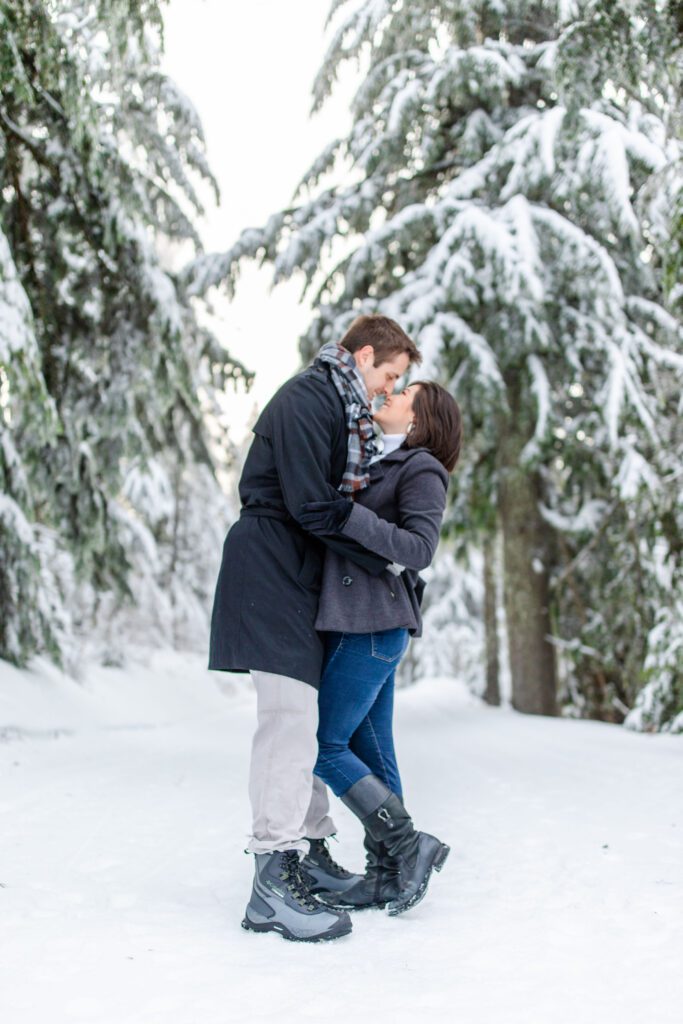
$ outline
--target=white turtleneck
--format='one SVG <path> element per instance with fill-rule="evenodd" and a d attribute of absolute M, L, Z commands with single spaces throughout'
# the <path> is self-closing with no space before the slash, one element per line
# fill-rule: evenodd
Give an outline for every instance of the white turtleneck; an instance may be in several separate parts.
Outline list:
<path fill-rule="evenodd" d="M 381 453 L 373 458 L 371 462 L 378 461 L 385 457 L 392 452 L 398 449 L 405 440 L 407 435 L 403 433 L 398 434 L 384 434 L 380 436 L 383 444 L 383 449 Z"/>

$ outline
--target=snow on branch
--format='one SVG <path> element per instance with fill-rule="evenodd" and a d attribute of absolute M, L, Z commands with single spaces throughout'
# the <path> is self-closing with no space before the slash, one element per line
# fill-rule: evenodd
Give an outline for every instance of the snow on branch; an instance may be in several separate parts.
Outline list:
<path fill-rule="evenodd" d="M 239 265 L 242 259 L 273 253 L 276 239 L 285 220 L 283 213 L 271 216 L 264 229 L 250 228 L 243 231 L 237 243 L 224 253 L 202 254 L 188 264 L 181 273 L 180 280 L 190 296 L 203 296 L 212 288 L 223 284 L 229 296 L 233 296 Z"/>
<path fill-rule="evenodd" d="M 575 534 L 588 532 L 595 533 L 600 526 L 603 518 L 609 507 L 607 502 L 601 499 L 590 499 L 573 515 L 566 515 L 548 507 L 541 502 L 538 507 L 543 519 L 560 532 Z"/>
<path fill-rule="evenodd" d="M 0 492 L 0 523 L 8 529 L 11 535 L 15 536 L 21 544 L 25 545 L 29 550 L 33 550 L 35 540 L 33 528 L 17 503 L 8 495 Z"/>
<path fill-rule="evenodd" d="M 20 281 L 5 234 L 0 229 L 0 363 L 9 363 L 13 354 L 23 350 L 30 355 L 37 357 L 38 351 L 32 328 L 32 315 L 29 300 Z"/>
<path fill-rule="evenodd" d="M 426 374 L 433 373 L 439 356 L 443 351 L 451 351 L 457 357 L 468 362 L 475 371 L 479 382 L 485 387 L 491 388 L 505 401 L 505 387 L 496 356 L 489 343 L 483 335 L 473 330 L 465 320 L 453 313 L 441 312 L 436 315 L 431 323 L 425 326 L 420 334 L 420 338 L 424 359 L 422 372 Z"/>
<path fill-rule="evenodd" d="M 531 353 L 526 361 L 531 377 L 531 390 L 536 400 L 537 410 L 537 417 L 533 436 L 521 452 L 520 459 L 521 464 L 529 462 L 539 453 L 541 443 L 546 436 L 551 408 L 550 393 L 550 385 L 542 362 L 538 355 Z"/>
<path fill-rule="evenodd" d="M 412 68 L 424 75 L 428 70 L 433 70 L 434 64 L 426 53 L 420 50 L 409 49 L 401 52 L 393 52 L 388 56 L 380 60 L 369 70 L 368 74 L 359 87 L 351 103 L 352 112 L 358 116 L 362 115 L 363 111 L 370 110 L 388 82 L 391 82 L 403 68 Z"/>
<path fill-rule="evenodd" d="M 358 55 L 365 44 L 370 41 L 379 24 L 390 13 L 391 7 L 389 0 L 366 0 L 362 7 L 353 11 L 334 33 L 322 65 L 314 82 L 313 91 L 314 101 L 312 111 L 318 111 L 330 94 L 342 63 Z"/>
<path fill-rule="evenodd" d="M 340 139 L 336 139 L 325 147 L 301 179 L 294 192 L 294 197 L 300 195 L 304 188 L 312 188 L 316 186 L 321 178 L 333 168 L 338 154 L 345 146 L 345 140 Z"/>
<path fill-rule="evenodd" d="M 631 444 L 627 444 L 617 473 L 616 482 L 617 488 L 621 497 L 624 501 L 629 501 L 635 498 L 640 489 L 643 485 L 653 493 L 660 489 L 660 482 L 654 470 L 644 457 Z"/>
<path fill-rule="evenodd" d="M 498 147 L 498 159 L 501 164 L 509 161 L 511 165 L 506 181 L 501 193 L 501 199 L 507 199 L 519 192 L 524 191 L 532 184 L 537 184 L 543 177 L 551 178 L 555 171 L 555 148 L 556 140 L 565 119 L 566 111 L 563 107 L 558 106 L 541 113 L 534 113 L 524 117 L 505 134 Z"/>
<path fill-rule="evenodd" d="M 574 261 L 579 265 L 582 261 L 585 269 L 591 265 L 601 274 L 605 288 L 604 295 L 596 301 L 596 311 L 607 318 L 617 309 L 623 309 L 624 293 L 619 273 L 613 259 L 605 248 L 581 227 L 573 223 L 556 211 L 539 204 L 531 204 L 533 220 L 550 231 L 558 241 L 574 250 Z"/>
<path fill-rule="evenodd" d="M 406 75 L 407 81 L 395 93 L 389 113 L 387 124 L 387 132 L 391 135 L 397 134 L 409 120 L 411 115 L 419 105 L 421 97 L 422 87 L 421 81 L 416 78 L 411 78 Z"/>

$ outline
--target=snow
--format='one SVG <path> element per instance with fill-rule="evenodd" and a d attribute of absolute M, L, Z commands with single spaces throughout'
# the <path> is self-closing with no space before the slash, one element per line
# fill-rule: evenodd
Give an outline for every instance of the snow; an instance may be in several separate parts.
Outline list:
<path fill-rule="evenodd" d="M 406 84 L 399 88 L 392 102 L 387 123 L 387 134 L 392 135 L 399 133 L 404 126 L 409 127 L 409 115 L 418 105 L 420 96 L 423 86 L 421 80 L 413 78 L 408 80 Z M 392 86 L 393 87 L 401 81 L 401 75 Z M 407 78 L 409 72 L 404 71 L 402 76 Z"/>
<path fill-rule="evenodd" d="M 634 158 L 654 171 L 663 170 L 668 160 L 663 148 L 665 138 L 662 134 L 660 145 L 652 142 L 644 131 L 629 129 L 614 118 L 597 110 L 584 108 L 581 112 L 581 116 L 587 126 L 596 132 L 609 136 L 609 142 L 616 147 L 613 155 L 617 155 L 616 150 L 624 150 Z M 649 126 L 646 117 L 635 108 L 643 125 L 653 134 L 661 134 L 661 122 L 654 118 Z"/>
<path fill-rule="evenodd" d="M 522 118 L 506 132 L 501 148 L 500 158 L 501 162 L 512 160 L 512 166 L 500 198 L 507 199 L 514 196 L 525 187 L 525 183 L 530 180 L 539 181 L 544 177 L 551 178 L 556 168 L 555 153 L 556 139 L 562 127 L 566 112 L 565 108 L 559 106 L 542 113 L 535 112 Z"/>
<path fill-rule="evenodd" d="M 5 493 L 0 493 L 0 522 L 8 525 L 18 540 L 29 548 L 33 548 L 34 538 L 33 528 L 16 502 Z"/>
<path fill-rule="evenodd" d="M 536 400 L 537 410 L 537 418 L 533 436 L 525 446 L 519 459 L 523 463 L 535 457 L 539 450 L 539 443 L 544 439 L 547 429 L 551 406 L 550 397 L 550 387 L 543 364 L 537 355 L 533 354 L 528 355 L 527 363 L 531 376 L 531 390 Z"/>
<path fill-rule="evenodd" d="M 542 516 L 548 523 L 559 531 L 570 533 L 595 532 L 598 528 L 607 511 L 607 503 L 601 499 L 590 499 L 584 503 L 580 509 L 572 516 L 564 515 L 555 509 L 551 509 L 540 502 L 538 506 Z"/>
<path fill-rule="evenodd" d="M 606 346 L 611 362 L 611 370 L 605 386 L 605 420 L 611 445 L 616 446 L 618 442 L 619 430 L 619 422 L 624 395 L 624 383 L 626 375 L 626 367 L 624 354 L 619 346 L 610 340 Z"/>
<path fill-rule="evenodd" d="M 174 515 L 175 503 L 172 484 L 166 469 L 158 459 L 151 458 L 144 464 L 133 464 L 127 472 L 122 489 L 122 493 L 134 507 L 144 509 L 150 523 L 155 526 L 164 519 L 169 519 Z"/>
<path fill-rule="evenodd" d="M 37 348 L 31 327 L 31 311 L 28 299 L 19 279 L 7 238 L 0 230 L 0 362 L 10 362 L 13 355 L 25 350 L 31 358 L 35 357 Z"/>
<path fill-rule="evenodd" d="M 578 16 L 578 5 L 576 0 L 559 0 L 558 9 L 558 17 L 561 22 L 566 22 Z"/>
<path fill-rule="evenodd" d="M 633 500 L 636 496 L 640 486 L 645 486 L 654 492 L 660 489 L 661 485 L 658 477 L 648 462 L 635 448 L 627 446 L 615 481 L 622 499 L 627 502 Z"/>
<path fill-rule="evenodd" d="M 247 933 L 238 927 L 250 889 L 251 861 L 242 854 L 248 828 L 246 774 L 255 703 L 247 679 L 206 673 L 201 658 L 162 652 L 130 671 L 91 667 L 79 686 L 42 662 L 26 673 L 0 664 L 0 847 L 0 1008 L 10 1024 L 199 1024 L 238 1024 L 249 1021 L 401 1022 L 458 1020 L 473 1024 L 548 1022 L 555 1024 L 672 1024 L 680 1020 L 683 890 L 682 748 L 679 737 L 638 734 L 606 724 L 529 716 L 483 706 L 451 678 L 431 678 L 397 695 L 397 735 L 408 803 L 420 826 L 433 830 L 453 845 L 450 860 L 420 907 L 396 920 L 377 910 L 354 916 L 354 934 L 336 943 L 310 946 Z M 341 843 L 332 851 L 343 864 L 361 868 L 360 827 L 343 806 L 334 802 Z"/>

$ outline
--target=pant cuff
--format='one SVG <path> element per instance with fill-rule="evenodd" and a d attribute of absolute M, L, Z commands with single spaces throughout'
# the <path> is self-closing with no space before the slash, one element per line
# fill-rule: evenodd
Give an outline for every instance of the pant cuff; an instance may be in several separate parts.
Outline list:
<path fill-rule="evenodd" d="M 301 839 L 289 841 L 267 840 L 259 840 L 253 837 L 246 848 L 248 853 L 259 854 L 296 850 L 300 852 L 300 859 L 308 853 L 310 848 L 307 839 Z"/>
<path fill-rule="evenodd" d="M 318 839 L 327 838 L 333 835 L 338 831 L 332 818 L 326 815 L 323 819 L 318 821 L 316 825 L 307 828 L 304 823 L 304 834 L 307 839 Z"/>

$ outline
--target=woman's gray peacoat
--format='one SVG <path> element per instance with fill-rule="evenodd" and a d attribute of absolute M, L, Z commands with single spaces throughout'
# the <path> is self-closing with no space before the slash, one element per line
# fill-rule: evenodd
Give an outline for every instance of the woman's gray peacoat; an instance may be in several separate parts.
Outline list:
<path fill-rule="evenodd" d="M 359 541 L 388 560 L 406 567 L 399 577 L 387 570 L 374 577 L 341 554 L 330 550 L 326 552 L 319 606 L 315 624 L 317 630 L 362 633 L 405 627 L 415 636 L 421 635 L 420 601 L 424 584 L 418 573 L 430 564 L 437 546 L 446 500 L 448 473 L 438 460 L 425 448 L 408 449 L 399 448 L 371 466 L 371 486 L 358 495 L 342 533 L 344 537 Z"/>

